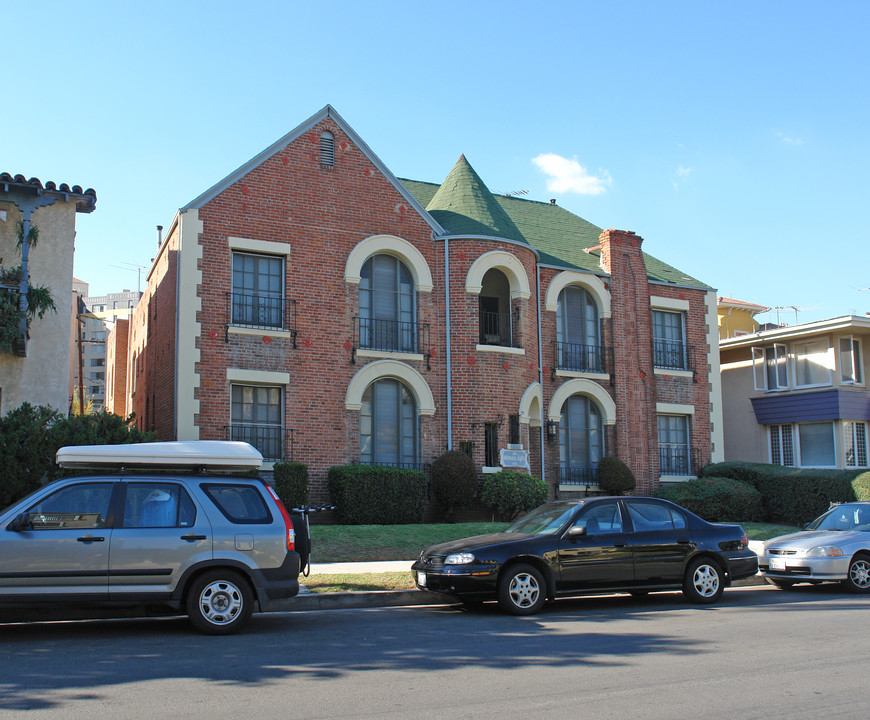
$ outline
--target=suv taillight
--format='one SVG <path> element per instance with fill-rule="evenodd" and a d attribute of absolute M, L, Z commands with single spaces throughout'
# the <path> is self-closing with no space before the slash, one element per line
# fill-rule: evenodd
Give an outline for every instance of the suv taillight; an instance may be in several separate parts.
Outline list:
<path fill-rule="evenodd" d="M 292 520 L 289 515 L 284 505 L 271 486 L 266 485 L 267 490 L 277 505 L 283 517 L 286 530 L 286 542 L 287 550 L 291 552 L 295 552 L 295 531 Z"/>

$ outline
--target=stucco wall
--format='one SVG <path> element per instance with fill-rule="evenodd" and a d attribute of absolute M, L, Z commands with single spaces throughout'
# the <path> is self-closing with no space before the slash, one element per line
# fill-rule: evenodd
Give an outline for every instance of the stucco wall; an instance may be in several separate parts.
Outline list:
<path fill-rule="evenodd" d="M 33 213 L 32 222 L 39 230 L 38 246 L 30 251 L 29 266 L 32 285 L 43 285 L 49 288 L 57 306 L 57 313 L 50 311 L 41 319 L 32 320 L 26 358 L 0 352 L 0 415 L 26 402 L 36 405 L 49 405 L 64 413 L 68 412 L 69 398 L 70 340 L 72 329 L 72 318 L 69 308 L 70 290 L 72 286 L 76 207 L 74 201 L 67 202 L 60 198 L 52 205 L 38 209 Z M 21 261 L 20 253 L 16 247 L 18 222 L 21 218 L 20 212 L 12 203 L 0 202 L 0 209 L 7 210 L 6 221 L 0 221 L 0 257 L 6 267 L 19 265 Z"/>

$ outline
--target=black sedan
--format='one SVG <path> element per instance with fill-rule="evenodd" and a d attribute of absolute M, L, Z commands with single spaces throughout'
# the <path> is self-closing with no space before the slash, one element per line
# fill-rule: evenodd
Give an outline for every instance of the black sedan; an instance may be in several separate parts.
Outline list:
<path fill-rule="evenodd" d="M 735 580 L 757 574 L 758 558 L 749 548 L 747 536 L 739 525 L 709 523 L 672 502 L 648 497 L 601 497 L 575 501 L 552 501 L 530 512 L 502 532 L 443 543 L 426 548 L 412 567 L 418 588 L 449 594 L 470 605 L 496 598 L 504 611 L 522 616 L 538 612 L 547 600 L 580 594 L 626 592 L 637 594 L 663 590 L 680 590 L 695 603 L 716 603 L 725 587 Z"/>

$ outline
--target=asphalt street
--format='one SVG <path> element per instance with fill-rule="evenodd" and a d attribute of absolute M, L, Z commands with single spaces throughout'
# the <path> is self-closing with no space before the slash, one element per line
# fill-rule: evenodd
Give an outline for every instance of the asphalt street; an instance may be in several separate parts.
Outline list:
<path fill-rule="evenodd" d="M 274 613 L 256 616 L 246 632 L 229 638 L 195 635 L 183 619 L 126 620 L 0 625 L 0 717 L 26 711 L 29 718 L 289 718 L 546 718 L 788 718 L 799 717 L 866 718 L 866 670 L 870 656 L 864 628 L 869 598 L 842 593 L 836 586 L 807 587 L 785 592 L 764 586 L 728 589 L 719 605 L 691 606 L 676 592 L 645 597 L 611 596 L 559 601 L 533 617 L 517 618 L 500 613 L 493 604 L 473 613 L 447 605 Z"/>

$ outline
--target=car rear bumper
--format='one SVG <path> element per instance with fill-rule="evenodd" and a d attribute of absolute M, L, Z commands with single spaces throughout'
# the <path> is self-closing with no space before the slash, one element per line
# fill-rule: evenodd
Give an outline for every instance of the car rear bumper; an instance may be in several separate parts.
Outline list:
<path fill-rule="evenodd" d="M 731 553 L 726 557 L 728 568 L 728 572 L 731 582 L 744 578 L 753 576 L 757 574 L 759 567 L 758 557 L 752 550 L 748 550 Z"/>

